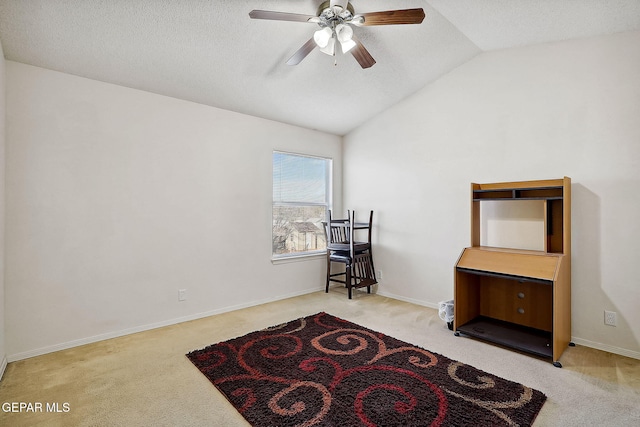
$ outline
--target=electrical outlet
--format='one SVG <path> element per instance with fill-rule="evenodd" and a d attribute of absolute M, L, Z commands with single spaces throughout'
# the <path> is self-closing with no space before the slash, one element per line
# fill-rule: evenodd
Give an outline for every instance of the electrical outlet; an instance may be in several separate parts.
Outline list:
<path fill-rule="evenodd" d="M 383 274 L 382 276 L 382 271 L 380 270 L 379 269 L 376 273 L 376 279 L 378 280 L 382 280 Z"/>
<path fill-rule="evenodd" d="M 607 325 L 613 326 L 617 326 L 617 313 L 613 311 L 609 311 L 605 310 L 604 313 L 604 323 Z"/>
<path fill-rule="evenodd" d="M 187 298 L 186 294 L 187 290 L 185 289 L 179 289 L 178 292 L 178 301 L 185 301 Z"/>

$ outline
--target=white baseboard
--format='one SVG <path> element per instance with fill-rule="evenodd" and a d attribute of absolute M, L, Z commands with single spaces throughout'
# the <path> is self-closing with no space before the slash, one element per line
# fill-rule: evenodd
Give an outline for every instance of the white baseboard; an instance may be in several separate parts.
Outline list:
<path fill-rule="evenodd" d="M 263 304 L 320 291 L 320 288 L 313 288 L 259 300 L 252 301 L 247 303 L 222 308 L 159 322 L 93 336 L 44 347 L 24 352 L 13 354 L 5 357 L 2 373 L 7 361 L 12 362 L 42 355 L 83 345 L 127 335 L 194 320 Z"/>
<path fill-rule="evenodd" d="M 640 359 L 640 352 L 638 352 L 606 344 L 599 343 L 575 337 L 572 337 L 572 341 L 577 345 L 580 345 L 615 354 L 632 358 L 636 359 Z"/>
<path fill-rule="evenodd" d="M 431 308 L 438 310 L 439 305 L 433 303 L 406 297 L 382 291 L 379 288 L 376 293 L 378 295 L 410 303 Z"/>
<path fill-rule="evenodd" d="M 2 360 L 0 364 L 0 382 L 2 379 L 7 366 L 8 361 L 6 356 L 3 356 Z"/>
<path fill-rule="evenodd" d="M 316 292 L 323 289 L 313 288 L 292 293 L 213 310 L 151 324 L 135 327 L 71 341 L 11 355 L 4 357 L 0 366 L 0 381 L 8 363 L 83 345 L 131 334 L 145 331 L 211 316 L 276 301 Z M 599 350 L 640 360 L 640 352 L 630 350 L 587 340 L 576 337 L 571 337 L 574 343 Z M 382 296 L 438 310 L 438 304 L 385 292 L 378 289 L 376 294 Z"/>

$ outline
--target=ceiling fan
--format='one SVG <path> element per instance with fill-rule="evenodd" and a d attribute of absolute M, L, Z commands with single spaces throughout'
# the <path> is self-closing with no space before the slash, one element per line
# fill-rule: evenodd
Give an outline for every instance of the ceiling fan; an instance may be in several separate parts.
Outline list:
<path fill-rule="evenodd" d="M 355 37 L 352 26 L 367 26 L 405 24 L 421 24 L 425 17 L 425 11 L 421 8 L 375 12 L 356 14 L 352 5 L 348 0 L 328 0 L 320 4 L 316 15 L 308 15 L 283 12 L 260 10 L 252 10 L 248 15 L 253 19 L 260 19 L 304 22 L 317 24 L 320 28 L 286 63 L 290 65 L 298 65 L 314 48 L 319 47 L 321 52 L 333 56 L 336 52 L 336 43 L 340 46 L 342 53 L 350 52 L 358 62 L 362 68 L 369 68 L 377 62 L 359 40 Z"/>

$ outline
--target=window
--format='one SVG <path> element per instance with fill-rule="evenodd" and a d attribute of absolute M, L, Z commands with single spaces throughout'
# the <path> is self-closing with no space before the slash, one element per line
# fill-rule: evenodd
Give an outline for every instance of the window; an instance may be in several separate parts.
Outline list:
<path fill-rule="evenodd" d="M 275 259 L 289 256 L 322 252 L 326 249 L 326 240 L 325 233 L 322 223 L 325 219 L 330 208 L 331 192 L 332 160 L 328 159 L 280 152 L 273 152 L 273 196 L 272 219 L 272 254 Z"/>

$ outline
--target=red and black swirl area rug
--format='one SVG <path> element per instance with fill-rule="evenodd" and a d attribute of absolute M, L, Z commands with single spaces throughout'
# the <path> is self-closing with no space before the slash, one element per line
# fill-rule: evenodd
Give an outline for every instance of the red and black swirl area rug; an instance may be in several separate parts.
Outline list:
<path fill-rule="evenodd" d="M 187 354 L 188 358 L 225 396 L 252 426 L 386 426 L 530 426 L 547 398 L 543 393 L 520 384 L 515 383 L 325 313 L 313 315 L 217 344 Z"/>

